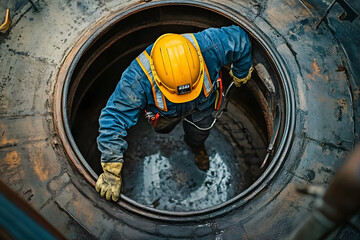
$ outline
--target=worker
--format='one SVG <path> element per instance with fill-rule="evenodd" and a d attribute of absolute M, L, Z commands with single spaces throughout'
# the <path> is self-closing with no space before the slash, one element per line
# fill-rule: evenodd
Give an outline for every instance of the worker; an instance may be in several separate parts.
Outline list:
<path fill-rule="evenodd" d="M 119 198 L 122 181 L 121 174 L 124 159 L 123 155 L 127 148 L 127 143 L 124 139 L 128 129 L 137 123 L 140 113 L 145 108 L 146 116 L 156 132 L 161 133 L 169 133 L 182 119 L 185 134 L 184 139 L 194 152 L 196 165 L 201 170 L 206 171 L 209 167 L 209 158 L 205 148 L 204 143 L 209 134 L 213 118 L 212 114 L 216 100 L 216 92 L 219 88 L 217 81 L 220 69 L 224 66 L 232 64 L 230 75 L 233 79 L 234 85 L 239 87 L 251 78 L 252 66 L 251 46 L 247 33 L 238 26 L 233 26 L 218 28 L 210 28 L 194 34 L 165 34 L 161 36 L 135 59 L 123 73 L 120 80 L 102 112 L 99 119 L 100 126 L 97 141 L 98 147 L 101 152 L 101 164 L 104 172 L 99 177 L 96 184 L 96 189 L 100 195 L 116 202 Z"/>

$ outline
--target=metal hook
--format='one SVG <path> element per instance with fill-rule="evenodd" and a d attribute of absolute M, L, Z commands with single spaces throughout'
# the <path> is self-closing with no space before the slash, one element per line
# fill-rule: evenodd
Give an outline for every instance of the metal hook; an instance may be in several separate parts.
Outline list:
<path fill-rule="evenodd" d="M 340 5 L 344 10 L 344 11 L 339 18 L 341 21 L 345 21 L 346 20 L 352 22 L 358 17 L 358 13 L 344 0 L 333 0 L 333 1 L 329 6 L 325 12 L 325 15 L 316 23 L 315 28 L 316 30 L 318 27 L 323 21 L 329 13 L 332 8 L 335 4 L 337 1 Z"/>

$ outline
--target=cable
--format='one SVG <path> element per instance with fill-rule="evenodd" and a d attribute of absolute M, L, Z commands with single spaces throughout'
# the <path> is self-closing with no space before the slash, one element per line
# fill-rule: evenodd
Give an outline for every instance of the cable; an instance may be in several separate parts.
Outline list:
<path fill-rule="evenodd" d="M 217 111 L 214 117 L 214 119 L 212 123 L 209 127 L 203 128 L 198 126 L 198 125 L 191 121 L 185 118 L 183 118 L 183 121 L 185 121 L 189 123 L 198 129 L 198 130 L 203 131 L 207 131 L 211 129 L 212 129 L 215 124 L 217 120 L 217 119 L 221 117 L 224 111 L 226 111 L 227 105 L 229 101 L 230 97 L 229 99 L 228 95 L 230 91 L 232 86 L 233 86 L 234 82 L 231 82 L 231 83 L 227 89 L 224 96 L 225 100 L 225 103 L 221 105 L 220 109 Z"/>

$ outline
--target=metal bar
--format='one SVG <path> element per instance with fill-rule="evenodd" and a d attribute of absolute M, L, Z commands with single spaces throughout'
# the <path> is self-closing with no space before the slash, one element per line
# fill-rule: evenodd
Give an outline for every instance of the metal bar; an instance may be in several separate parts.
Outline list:
<path fill-rule="evenodd" d="M 324 16 L 319 20 L 315 26 L 315 29 L 319 28 L 318 27 L 323 21 L 330 11 L 331 9 L 337 1 L 338 0 L 334 0 L 327 9 Z"/>
<path fill-rule="evenodd" d="M 38 9 L 32 0 L 28 0 L 34 8 L 36 12 L 40 11 Z"/>
<path fill-rule="evenodd" d="M 358 15 L 352 7 L 344 0 L 334 0 L 327 9 L 324 16 L 319 20 L 315 26 L 315 29 L 319 28 L 318 27 L 323 21 L 325 19 L 336 2 L 338 2 L 340 5 L 344 10 L 344 12 L 340 15 L 339 19 L 342 21 L 346 21 L 345 20 L 352 22 L 358 17 Z"/>

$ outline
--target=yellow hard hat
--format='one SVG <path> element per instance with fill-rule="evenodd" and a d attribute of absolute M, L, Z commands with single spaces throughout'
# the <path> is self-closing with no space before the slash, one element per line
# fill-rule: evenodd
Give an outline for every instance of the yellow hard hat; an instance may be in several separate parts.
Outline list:
<path fill-rule="evenodd" d="M 150 63 L 152 72 L 156 83 L 162 92 L 168 100 L 174 103 L 182 103 L 190 101 L 198 97 L 202 90 L 204 74 L 204 61 L 200 52 L 198 52 L 191 42 L 183 36 L 178 34 L 164 34 L 157 39 L 153 46 L 151 53 L 151 58 Z"/>

